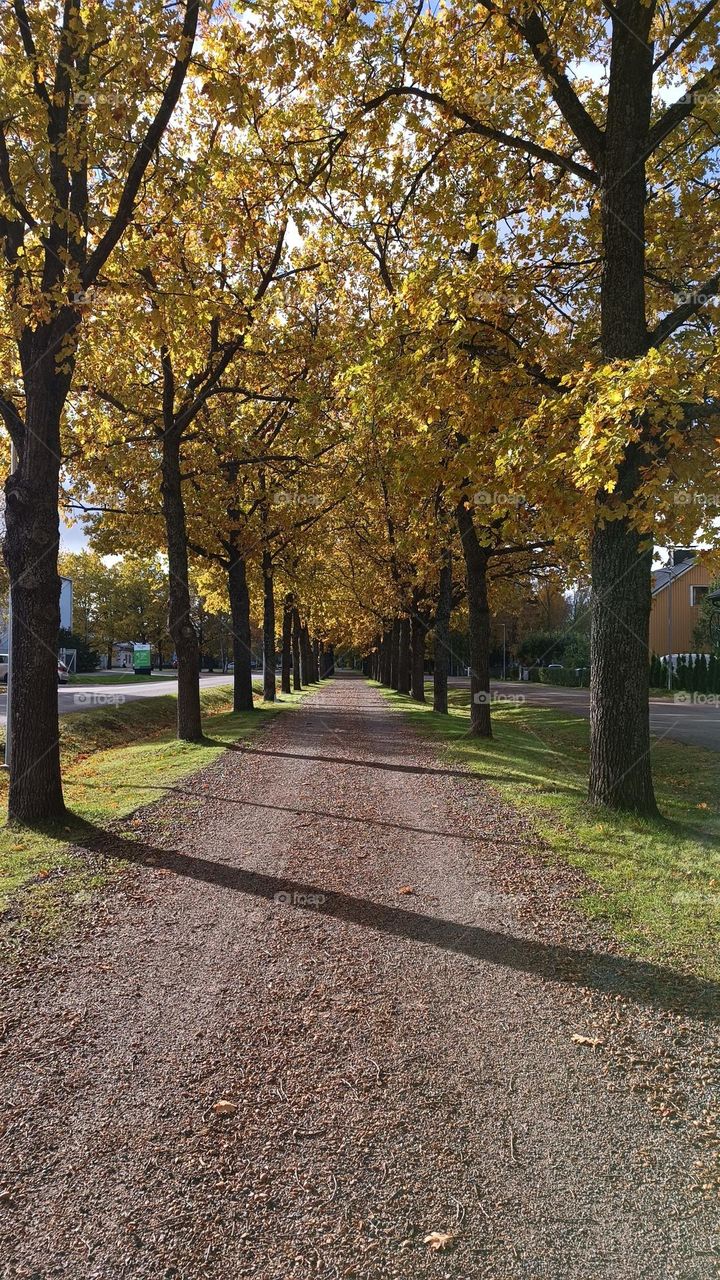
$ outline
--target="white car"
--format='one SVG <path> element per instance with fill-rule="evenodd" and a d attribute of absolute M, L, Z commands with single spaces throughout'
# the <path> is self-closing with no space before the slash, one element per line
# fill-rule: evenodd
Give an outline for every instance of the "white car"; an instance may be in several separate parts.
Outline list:
<path fill-rule="evenodd" d="M 8 677 L 9 655 L 0 653 L 0 683 L 7 683 Z M 69 673 L 66 665 L 62 661 L 58 660 L 57 669 L 57 678 L 59 684 L 67 684 L 69 681 Z"/>

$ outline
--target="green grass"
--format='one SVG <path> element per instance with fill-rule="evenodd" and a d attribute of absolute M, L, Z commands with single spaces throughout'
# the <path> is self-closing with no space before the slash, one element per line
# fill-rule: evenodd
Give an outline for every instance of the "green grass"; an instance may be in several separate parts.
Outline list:
<path fill-rule="evenodd" d="M 581 896 L 579 907 L 589 916 L 609 927 L 631 953 L 704 977 L 720 977 L 720 754 L 665 739 L 654 743 L 652 751 L 657 796 L 663 819 L 649 822 L 632 816 L 598 812 L 586 803 L 589 722 L 560 709 L 526 705 L 493 708 L 494 740 L 484 741 L 468 737 L 469 690 L 449 690 L 449 715 L 441 716 L 403 696 L 382 690 L 392 703 L 447 749 L 448 756 L 481 774 L 513 806 L 529 815 L 548 848 L 548 853 L 584 870 L 597 887 Z"/>
<path fill-rule="evenodd" d="M 72 919 L 72 905 L 85 903 L 91 891 L 125 869 L 119 862 L 111 872 L 98 859 L 80 857 L 72 851 L 72 841 L 81 837 L 86 824 L 102 828 L 130 816 L 137 809 L 158 799 L 163 787 L 169 787 L 211 762 L 231 743 L 255 733 L 275 715 L 297 704 L 304 694 L 283 695 L 274 705 L 258 702 L 253 713 L 233 713 L 231 686 L 216 686 L 201 692 L 206 740 L 196 745 L 175 739 L 176 696 L 171 695 L 59 717 L 65 798 L 69 813 L 65 822 L 38 829 L 0 827 L 0 944 L 13 953 L 26 942 L 50 937 Z M 0 801 L 5 811 L 7 778 L 0 770 Z"/>
<path fill-rule="evenodd" d="M 177 671 L 153 671 L 150 676 L 138 676 L 132 671 L 122 671 L 118 670 L 107 673 L 92 672 L 88 673 L 74 673 L 69 676 L 67 684 L 72 685 L 89 685 L 101 687 L 120 684 L 135 683 L 141 680 L 158 680 L 162 679 L 171 680 L 177 679 Z"/>
<path fill-rule="evenodd" d="M 137 675 L 132 671 L 124 671 L 118 670 L 107 673 L 92 672 L 88 673 L 74 673 L 68 677 L 68 685 L 96 686 L 100 688 L 111 685 L 131 684 L 161 680 L 176 681 L 178 672 L 174 670 L 153 671 L 150 675 Z M 201 681 L 208 676 L 217 676 L 222 675 L 222 671 L 208 672 L 202 671 L 200 677 Z M 254 678 L 258 678 L 257 673 L 253 673 Z M 228 674 L 227 679 L 231 680 L 232 676 Z"/>

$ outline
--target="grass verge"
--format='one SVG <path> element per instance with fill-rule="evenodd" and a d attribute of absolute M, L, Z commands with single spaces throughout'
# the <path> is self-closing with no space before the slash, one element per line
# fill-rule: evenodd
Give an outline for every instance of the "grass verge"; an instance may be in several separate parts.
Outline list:
<path fill-rule="evenodd" d="M 54 935 L 71 915 L 66 908 L 86 902 L 90 893 L 123 868 L 121 862 L 108 869 L 99 861 L 80 858 L 71 850 L 84 822 L 103 828 L 159 798 L 158 787 L 170 786 L 211 762 L 232 742 L 250 736 L 280 712 L 295 705 L 306 693 L 283 695 L 274 705 L 258 702 L 253 713 L 232 713 L 232 687 L 219 685 L 200 692 L 207 740 L 194 744 L 178 741 L 174 734 L 177 703 L 174 694 L 60 717 L 61 752 L 67 815 L 65 822 L 35 830 L 0 827 L 0 945 L 12 952 L 28 940 Z M 0 800 L 4 817 L 6 810 L 7 778 L 0 770 Z"/>
<path fill-rule="evenodd" d="M 610 928 L 629 952 L 703 977 L 720 978 L 720 754 L 666 739 L 656 741 L 652 749 L 656 792 L 663 819 L 651 822 L 628 815 L 602 814 L 588 806 L 585 798 L 588 764 L 588 721 L 559 709 L 525 705 L 493 708 L 494 739 L 487 742 L 468 737 L 469 691 L 451 688 L 447 717 L 382 688 L 389 701 L 446 749 L 448 756 L 482 775 L 510 804 L 528 814 L 552 855 L 584 870 L 597 887 L 581 896 L 578 906 L 590 917 Z"/>

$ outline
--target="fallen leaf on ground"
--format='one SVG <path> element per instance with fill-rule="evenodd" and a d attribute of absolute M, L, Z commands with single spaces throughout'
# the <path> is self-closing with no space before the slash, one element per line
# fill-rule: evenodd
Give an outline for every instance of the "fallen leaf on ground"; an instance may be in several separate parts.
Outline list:
<path fill-rule="evenodd" d="M 232 1116 L 236 1114 L 238 1109 L 237 1105 L 230 1101 L 222 1099 L 213 1104 L 212 1110 L 217 1116 Z"/>
<path fill-rule="evenodd" d="M 414 887 L 410 885 L 404 885 L 397 888 L 397 893 L 401 895 L 410 895 L 414 894 Z"/>
<path fill-rule="evenodd" d="M 578 1034 L 573 1034 L 571 1038 L 573 1043 L 594 1047 L 598 1047 L 605 1044 L 605 1040 L 600 1037 L 594 1037 Z"/>
<path fill-rule="evenodd" d="M 428 1245 L 432 1250 L 439 1251 L 446 1249 L 455 1240 L 455 1236 L 451 1233 L 434 1231 L 428 1234 L 424 1239 L 424 1243 Z"/>

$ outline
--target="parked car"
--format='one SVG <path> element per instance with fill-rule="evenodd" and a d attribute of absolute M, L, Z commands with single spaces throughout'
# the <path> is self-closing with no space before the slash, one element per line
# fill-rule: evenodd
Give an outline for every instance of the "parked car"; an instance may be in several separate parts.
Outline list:
<path fill-rule="evenodd" d="M 9 655 L 0 653 L 0 683 L 7 684 L 8 678 Z M 57 669 L 57 678 L 59 684 L 67 684 L 69 681 L 69 672 L 67 667 L 62 661 L 58 660 Z"/>

